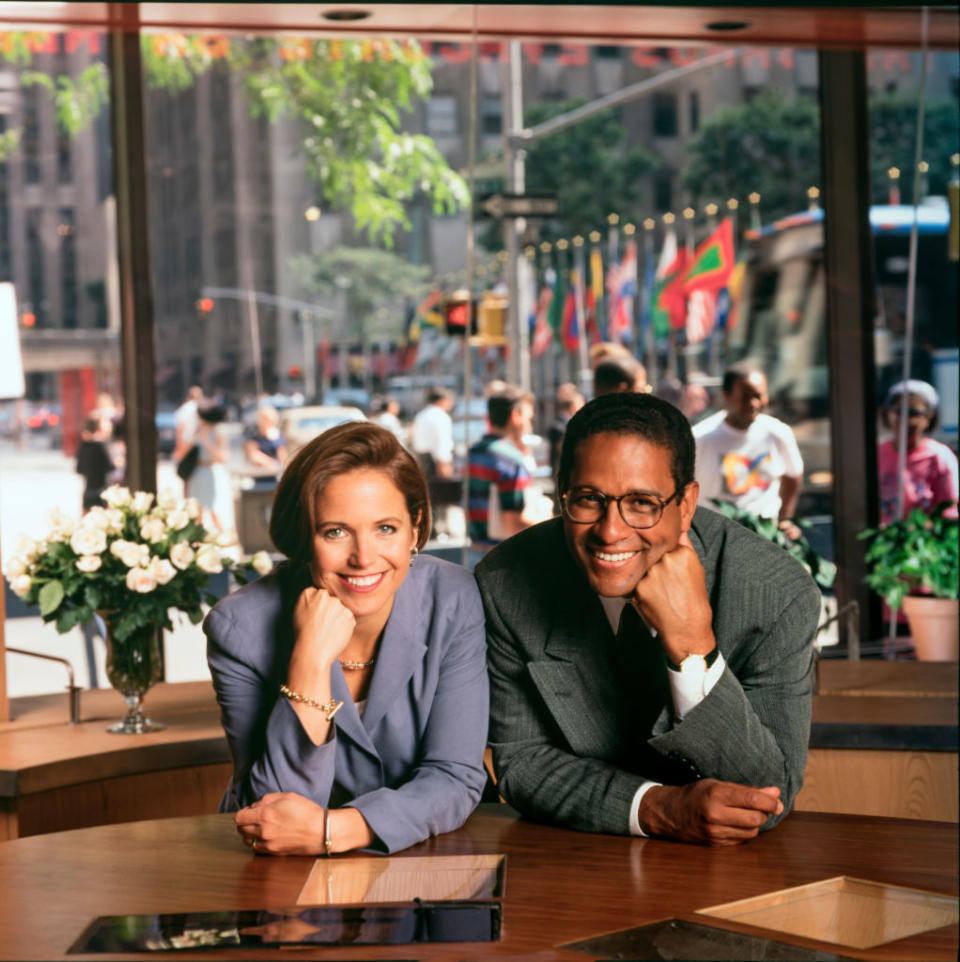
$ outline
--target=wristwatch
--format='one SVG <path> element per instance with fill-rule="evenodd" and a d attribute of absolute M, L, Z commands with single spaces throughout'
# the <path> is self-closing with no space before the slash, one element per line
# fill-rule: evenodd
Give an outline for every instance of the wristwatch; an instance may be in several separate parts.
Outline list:
<path fill-rule="evenodd" d="M 678 665 L 667 659 L 667 665 L 671 670 L 685 674 L 696 675 L 704 675 L 715 662 L 720 652 L 716 645 L 707 655 L 697 653 L 689 654 L 683 658 Z"/>

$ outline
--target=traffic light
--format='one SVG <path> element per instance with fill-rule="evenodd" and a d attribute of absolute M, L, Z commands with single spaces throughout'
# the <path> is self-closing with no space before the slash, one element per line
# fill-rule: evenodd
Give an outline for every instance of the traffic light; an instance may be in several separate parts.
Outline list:
<path fill-rule="evenodd" d="M 499 340 L 505 336 L 508 300 L 491 292 L 486 292 L 480 302 L 478 314 L 478 327 L 479 335 L 488 340 Z"/>
<path fill-rule="evenodd" d="M 214 299 L 210 297 L 201 297 L 196 302 L 196 308 L 198 316 L 202 318 L 211 313 L 214 306 Z"/>
<path fill-rule="evenodd" d="M 31 328 L 35 326 L 36 322 L 35 314 L 31 312 L 27 312 L 21 315 L 21 323 L 23 327 Z"/>
<path fill-rule="evenodd" d="M 471 299 L 468 291 L 463 288 L 454 292 L 444 302 L 444 317 L 447 336 L 464 337 L 467 333 L 468 318 L 470 315 Z M 472 298 L 472 321 L 469 333 L 476 334 L 478 299 Z"/>

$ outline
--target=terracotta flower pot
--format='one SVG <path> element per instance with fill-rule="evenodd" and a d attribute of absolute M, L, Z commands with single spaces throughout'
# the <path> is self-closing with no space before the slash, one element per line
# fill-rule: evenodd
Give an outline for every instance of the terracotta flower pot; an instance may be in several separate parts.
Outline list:
<path fill-rule="evenodd" d="M 960 600 L 918 596 L 907 596 L 903 602 L 903 609 L 908 621 L 918 660 L 927 661 L 957 661 L 960 656 Z"/>

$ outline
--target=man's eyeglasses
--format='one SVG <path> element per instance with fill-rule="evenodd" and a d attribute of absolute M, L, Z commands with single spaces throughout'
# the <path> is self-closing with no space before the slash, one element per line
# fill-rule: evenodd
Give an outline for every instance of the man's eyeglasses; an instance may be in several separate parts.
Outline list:
<path fill-rule="evenodd" d="M 631 492 L 617 497 L 589 488 L 574 488 L 562 495 L 561 500 L 564 513 L 567 518 L 576 524 L 593 524 L 605 517 L 609 502 L 616 502 L 623 521 L 632 528 L 641 529 L 653 527 L 658 523 L 667 504 L 681 495 L 683 489 L 679 488 L 665 500 L 654 494 L 641 492 Z"/>

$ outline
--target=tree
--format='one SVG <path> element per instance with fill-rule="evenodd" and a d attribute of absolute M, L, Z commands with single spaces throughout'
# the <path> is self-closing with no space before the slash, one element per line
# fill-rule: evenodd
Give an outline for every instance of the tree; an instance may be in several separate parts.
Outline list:
<path fill-rule="evenodd" d="M 906 97 L 899 93 L 875 96 L 870 103 L 870 154 L 873 203 L 888 203 L 890 181 L 887 172 L 893 166 L 902 172 L 899 180 L 901 203 L 912 203 L 917 115 L 916 97 Z M 958 105 L 956 99 L 938 98 L 927 102 L 925 108 L 923 157 L 928 164 L 926 194 L 945 196 L 950 174 L 950 156 L 958 151 L 960 136 L 957 119 Z"/>
<path fill-rule="evenodd" d="M 308 172 L 330 204 L 349 209 L 359 229 L 389 245 L 397 228 L 410 229 L 405 206 L 419 194 L 430 198 L 435 211 L 451 213 L 470 199 L 464 180 L 451 170 L 430 137 L 403 132 L 402 115 L 428 96 L 432 85 L 429 61 L 416 41 L 383 39 L 354 40 L 258 37 L 250 38 L 152 34 L 141 37 L 146 86 L 177 94 L 217 64 L 225 64 L 241 78 L 253 114 L 275 119 L 287 115 L 299 123 Z M 24 69 L 20 82 L 41 85 L 51 93 L 60 126 L 73 136 L 93 122 L 108 101 L 108 79 L 105 65 L 97 61 L 75 79 Z M 29 33 L 6 34 L 0 57 L 23 68 L 32 64 L 34 46 Z M 0 139 L 0 159 L 19 146 L 20 130 L 10 128 Z"/>
<path fill-rule="evenodd" d="M 738 106 L 720 108 L 705 121 L 688 149 L 690 162 L 681 180 L 696 207 L 710 201 L 721 203 L 732 197 L 744 201 L 752 191 L 761 194 L 762 219 L 766 222 L 806 208 L 806 190 L 821 183 L 820 173 L 819 110 L 815 101 L 802 95 L 788 102 L 776 89 L 766 89 L 748 103 Z"/>
<path fill-rule="evenodd" d="M 540 237 L 549 240 L 581 234 L 606 227 L 608 215 L 612 212 L 626 213 L 640 208 L 643 202 L 642 181 L 645 176 L 657 170 L 660 164 L 658 159 L 640 147 L 630 146 L 618 111 L 610 108 L 563 130 L 532 142 L 527 149 L 525 166 L 527 191 L 555 194 L 559 202 L 559 216 L 541 223 Z M 581 106 L 584 100 L 539 104 L 528 108 L 524 115 L 525 126 L 531 127 Z M 485 245 L 492 249 L 502 246 L 502 237 L 494 231 L 484 238 Z M 502 181 L 491 186 L 503 190 Z"/>
<path fill-rule="evenodd" d="M 296 256 L 291 262 L 291 267 L 306 291 L 323 298 L 335 298 L 341 288 L 349 290 L 348 333 L 352 340 L 358 337 L 361 341 L 374 337 L 399 337 L 402 333 L 404 301 L 409 298 L 416 300 L 425 294 L 429 283 L 430 267 L 411 264 L 391 252 L 378 249 L 338 247 L 321 254 Z"/>

